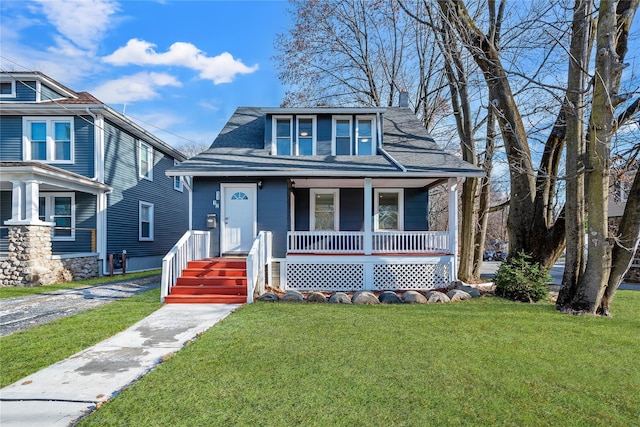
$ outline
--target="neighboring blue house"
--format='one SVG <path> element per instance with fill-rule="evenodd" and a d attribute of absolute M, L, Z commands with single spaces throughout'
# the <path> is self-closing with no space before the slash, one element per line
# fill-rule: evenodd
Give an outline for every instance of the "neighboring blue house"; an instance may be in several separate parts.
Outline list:
<path fill-rule="evenodd" d="M 75 92 L 39 72 L 2 72 L 0 76 L 0 209 L 2 253 L 0 283 L 26 285 L 50 283 L 60 280 L 109 273 L 108 255 L 126 253 L 126 270 L 131 271 L 159 268 L 163 256 L 188 228 L 187 208 L 189 195 L 184 189 L 182 180 L 167 177 L 166 171 L 185 159 L 183 155 L 124 116 L 85 92 Z"/>
<path fill-rule="evenodd" d="M 238 108 L 209 149 L 169 171 L 169 175 L 192 179 L 192 201 L 190 205 L 192 228 L 211 239 L 206 251 L 195 256 L 246 256 L 252 248 L 257 249 L 256 236 L 269 231 L 273 240 L 263 246 L 269 253 L 265 258 L 271 273 L 265 273 L 271 286 L 287 289 L 331 291 L 427 289 L 447 286 L 456 278 L 457 230 L 457 185 L 460 178 L 483 175 L 482 170 L 440 149 L 407 105 L 406 93 L 402 93 L 402 108 Z M 429 189 L 443 184 L 449 187 L 449 231 L 430 231 L 428 221 Z M 181 274 L 202 277 L 214 274 L 180 270 L 186 267 L 176 263 L 166 267 L 163 294 L 166 298 Z M 185 252 L 190 245 L 186 236 L 183 242 Z M 253 284 L 249 278 L 250 298 Z"/>

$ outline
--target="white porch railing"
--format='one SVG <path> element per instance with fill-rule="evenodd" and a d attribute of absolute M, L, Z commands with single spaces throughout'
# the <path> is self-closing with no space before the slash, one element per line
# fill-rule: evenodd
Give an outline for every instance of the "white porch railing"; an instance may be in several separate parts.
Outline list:
<path fill-rule="evenodd" d="M 210 255 L 210 234 L 208 231 L 190 230 L 185 233 L 167 254 L 162 261 L 161 300 L 164 301 L 164 298 L 170 293 L 170 289 L 174 286 L 183 269 L 185 269 L 189 261 L 194 260 L 208 258 Z"/>
<path fill-rule="evenodd" d="M 269 281 L 271 281 L 272 236 L 272 233 L 268 231 L 261 231 L 255 239 L 252 246 L 246 261 L 247 277 L 247 303 L 252 303 L 254 293 L 257 288 L 259 296 L 265 292 L 265 281 L 267 274 L 269 277 Z"/>
<path fill-rule="evenodd" d="M 288 233 L 287 244 L 287 253 L 306 254 L 322 254 L 326 253 L 351 254 L 361 254 L 366 252 L 365 243 L 365 232 L 310 231 L 294 231 Z M 372 233 L 372 244 L 371 253 L 403 254 L 412 253 L 452 253 L 450 246 L 450 233 L 433 231 L 385 231 Z"/>

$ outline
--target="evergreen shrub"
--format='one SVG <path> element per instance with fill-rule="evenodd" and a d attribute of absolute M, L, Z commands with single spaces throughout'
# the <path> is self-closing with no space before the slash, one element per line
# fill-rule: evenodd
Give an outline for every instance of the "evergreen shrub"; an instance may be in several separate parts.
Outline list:
<path fill-rule="evenodd" d="M 496 287 L 495 291 L 496 295 L 523 302 L 536 302 L 547 299 L 549 295 L 549 291 L 547 285 L 551 279 L 548 269 L 533 261 L 531 256 L 522 251 L 510 258 L 500 266 L 495 276 L 494 280 Z"/>

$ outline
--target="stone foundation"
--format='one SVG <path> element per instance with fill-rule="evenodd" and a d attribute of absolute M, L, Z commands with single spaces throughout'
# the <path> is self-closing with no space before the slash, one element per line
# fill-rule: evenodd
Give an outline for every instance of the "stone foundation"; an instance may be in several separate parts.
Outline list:
<path fill-rule="evenodd" d="M 44 224 L 42 225 L 18 225 L 10 226 L 8 234 L 8 256 L 0 262 L 0 286 L 22 286 L 26 287 L 46 285 L 99 276 L 99 266 L 97 254 L 86 255 L 81 257 L 52 256 L 51 241 L 51 226 Z"/>

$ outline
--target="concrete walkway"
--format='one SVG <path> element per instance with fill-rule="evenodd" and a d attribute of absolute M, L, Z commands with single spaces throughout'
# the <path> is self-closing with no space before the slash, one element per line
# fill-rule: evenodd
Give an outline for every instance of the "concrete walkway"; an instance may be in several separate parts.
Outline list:
<path fill-rule="evenodd" d="M 217 323 L 238 308 L 241 304 L 179 304 L 164 306 L 146 318 L 120 333 L 67 359 L 42 370 L 0 390 L 0 424 L 4 427 L 23 426 L 38 427 L 69 426 L 95 409 L 96 405 L 113 397 L 121 390 L 147 373 L 168 355 L 177 352 L 188 342 Z"/>

